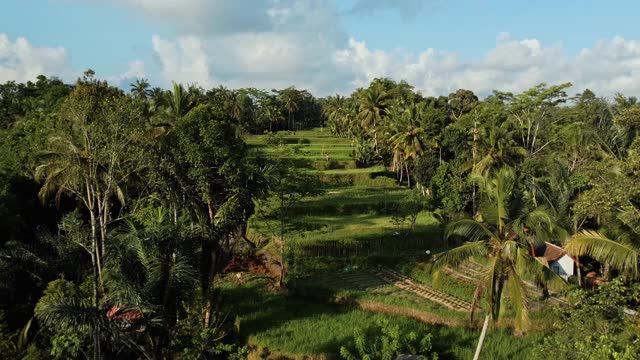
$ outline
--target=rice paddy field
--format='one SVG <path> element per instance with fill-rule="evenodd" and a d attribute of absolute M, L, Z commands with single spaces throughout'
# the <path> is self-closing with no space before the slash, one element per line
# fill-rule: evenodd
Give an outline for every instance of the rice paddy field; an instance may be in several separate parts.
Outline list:
<path fill-rule="evenodd" d="M 400 185 L 384 166 L 358 167 L 352 157 L 352 145 L 349 139 L 335 137 L 319 129 L 284 134 L 286 145 L 299 149 L 293 159 L 302 172 L 319 177 L 323 185 L 323 195 L 302 199 L 291 211 L 287 222 L 298 225 L 296 230 L 287 233 L 288 279 L 286 291 L 274 289 L 269 280 L 257 277 L 239 282 L 231 274 L 220 280 L 218 285 L 225 304 L 232 304 L 228 311 L 235 316 L 235 325 L 239 333 L 251 345 L 253 358 L 286 359 L 337 359 L 340 347 L 351 343 L 354 328 L 368 329 L 379 318 L 384 318 L 408 331 L 432 334 L 435 349 L 442 359 L 471 359 L 479 334 L 479 323 L 470 324 L 468 312 L 458 311 L 428 299 L 428 295 L 420 290 L 404 289 L 376 275 L 376 269 L 387 268 L 408 275 L 427 290 L 468 303 L 473 296 L 473 286 L 444 275 L 434 279 L 420 266 L 428 257 L 426 249 L 433 253 L 446 249 L 446 245 L 442 240 L 442 227 L 430 212 L 424 211 L 419 213 L 413 226 L 393 220 L 395 212 L 415 190 Z M 483 359 L 530 359 L 535 344 L 541 341 L 542 334 L 534 332 L 515 341 L 507 327 L 490 330 L 483 351 Z M 269 244 L 262 249 L 277 256 L 277 247 L 272 240 L 278 226 L 278 219 L 270 215 L 271 206 L 268 200 L 259 212 L 250 219 L 247 236 L 259 244 Z M 252 136 L 245 139 L 250 146 L 268 156 L 277 154 L 266 143 L 266 136 Z"/>

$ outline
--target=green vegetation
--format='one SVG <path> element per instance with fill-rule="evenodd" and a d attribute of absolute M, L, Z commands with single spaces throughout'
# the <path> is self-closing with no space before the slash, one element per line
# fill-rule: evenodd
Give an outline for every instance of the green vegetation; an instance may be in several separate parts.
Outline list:
<path fill-rule="evenodd" d="M 176 358 L 195 359 L 294 358 L 394 359 L 400 352 L 420 353 L 431 358 L 531 359 L 553 353 L 562 358 L 633 359 L 639 351 L 637 331 L 640 200 L 640 105 L 635 98 L 619 95 L 610 102 L 586 90 L 573 98 L 566 94 L 571 84 L 539 85 L 519 94 L 497 92 L 482 100 L 464 88 L 441 97 L 424 97 L 407 83 L 379 78 L 347 97 L 339 95 L 318 99 L 305 90 L 209 89 L 174 84 L 170 90 L 152 88 L 144 78 L 132 83 L 130 95 L 95 78 L 90 70 L 72 86 L 42 76 L 34 83 L 0 85 L 0 219 L 0 353 L 7 358 Z M 563 280 L 556 273 L 562 256 L 570 263 Z"/>

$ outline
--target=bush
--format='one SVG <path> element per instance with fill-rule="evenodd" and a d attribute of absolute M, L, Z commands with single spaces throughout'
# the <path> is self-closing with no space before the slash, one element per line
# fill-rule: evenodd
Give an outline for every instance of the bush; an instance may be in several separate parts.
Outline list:
<path fill-rule="evenodd" d="M 344 360 L 394 360 L 398 355 L 407 353 L 412 354 L 423 354 L 425 358 L 438 359 L 437 353 L 432 352 L 431 333 L 420 338 L 415 332 L 401 333 L 399 325 L 390 325 L 387 320 L 379 319 L 373 328 L 366 332 L 359 329 L 354 329 L 354 348 L 341 347 L 340 354 Z"/>
<path fill-rule="evenodd" d="M 536 352 L 540 355 L 540 359 L 546 358 L 546 354 L 553 353 L 557 358 L 566 359 L 594 359 L 635 360 L 640 352 L 640 339 L 635 328 L 637 326 L 631 318 L 624 313 L 625 308 L 637 304 L 640 299 L 640 284 L 627 284 L 623 278 L 617 278 L 609 282 L 601 284 L 597 291 L 590 291 L 582 289 L 574 289 L 568 296 L 573 306 L 558 312 L 556 316 L 558 320 L 555 330 L 550 336 L 546 336 L 543 343 Z"/>

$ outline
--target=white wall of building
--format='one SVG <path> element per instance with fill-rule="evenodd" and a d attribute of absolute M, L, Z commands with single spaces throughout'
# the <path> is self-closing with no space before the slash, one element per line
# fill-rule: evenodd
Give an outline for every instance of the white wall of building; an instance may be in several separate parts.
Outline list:
<path fill-rule="evenodd" d="M 572 258 L 567 255 L 564 255 L 556 261 L 550 264 L 551 269 L 563 278 L 567 280 L 569 276 L 575 275 L 574 270 L 574 262 Z"/>

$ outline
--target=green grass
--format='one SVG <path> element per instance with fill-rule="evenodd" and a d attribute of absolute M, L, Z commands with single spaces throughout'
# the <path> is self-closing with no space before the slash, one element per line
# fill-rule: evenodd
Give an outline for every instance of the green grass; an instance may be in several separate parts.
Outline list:
<path fill-rule="evenodd" d="M 466 300 L 471 300 L 474 288 L 445 276 L 436 281 L 416 264 L 427 259 L 424 250 L 436 252 L 446 249 L 447 244 L 442 240 L 442 227 L 429 212 L 419 213 L 414 231 L 405 236 L 408 225 L 398 227 L 392 223 L 393 213 L 414 190 L 399 185 L 382 165 L 359 169 L 351 156 L 351 139 L 332 137 L 327 130 L 314 129 L 283 134 L 285 142 L 291 146 L 300 148 L 300 154 L 291 155 L 297 166 L 305 172 L 320 177 L 326 190 L 322 196 L 306 198 L 291 210 L 287 223 L 292 229 L 286 234 L 290 293 L 270 293 L 263 289 L 264 282 L 257 281 L 244 285 L 220 283 L 222 300 L 237 317 L 236 324 L 240 333 L 251 345 L 276 351 L 302 359 L 304 355 L 337 354 L 341 346 L 351 344 L 354 327 L 367 328 L 383 317 L 407 330 L 433 334 L 435 347 L 442 359 L 472 359 L 479 331 L 461 326 L 450 327 L 429 325 L 405 316 L 376 314 L 353 307 L 331 304 L 331 299 L 343 299 L 357 303 L 367 302 L 424 313 L 466 324 L 467 314 L 456 312 L 391 286 L 378 283 L 364 272 L 344 273 L 344 269 L 363 268 L 382 265 L 394 267 L 422 281 Z M 516 339 L 507 330 L 490 329 L 481 358 L 492 359 L 527 359 L 532 357 L 533 345 L 541 340 L 541 334 L 534 334 Z M 277 217 L 272 213 L 275 204 L 267 202 L 264 211 L 250 218 L 248 236 L 268 243 L 278 225 Z M 250 146 L 268 155 L 275 153 L 266 144 L 266 136 L 252 136 L 246 140 Z M 277 246 L 272 243 L 264 251 L 277 251 Z M 540 317 L 534 313 L 531 318 Z"/>
<path fill-rule="evenodd" d="M 405 267 L 405 273 L 416 280 L 447 292 L 469 302 L 472 301 L 476 287 L 472 284 L 461 282 L 448 276 L 442 272 L 434 274 L 429 273 L 424 266 L 419 266 L 424 264 L 419 264 L 417 267 L 416 264 L 408 264 L 410 265 Z"/>
<path fill-rule="evenodd" d="M 442 318 L 444 322 L 454 319 L 464 320 L 468 318 L 468 314 L 451 310 L 439 304 L 428 301 L 413 293 L 402 290 L 379 279 L 366 271 L 356 270 L 345 272 L 326 272 L 307 278 L 295 280 L 296 292 L 321 300 L 342 299 L 356 302 L 369 301 L 419 311 L 426 314 Z"/>
<path fill-rule="evenodd" d="M 345 169 L 340 169 L 318 170 L 307 170 L 307 173 L 312 174 L 337 175 L 351 175 L 368 174 L 385 173 L 387 169 L 383 166 L 376 166 L 372 167 L 365 168 Z"/>
<path fill-rule="evenodd" d="M 255 281 L 243 286 L 227 283 L 220 284 L 221 294 L 226 304 L 231 304 L 227 310 L 237 314 L 235 324 L 241 336 L 254 346 L 284 353 L 301 355 L 308 354 L 320 354 L 337 355 L 341 346 L 352 346 L 353 328 L 368 329 L 380 318 L 387 319 L 390 323 L 399 325 L 404 332 L 413 331 L 422 334 L 432 333 L 434 346 L 441 359 L 471 359 L 480 332 L 476 329 L 470 329 L 463 327 L 448 327 L 428 325 L 406 317 L 377 314 L 345 306 L 329 305 L 279 293 L 270 293 L 263 290 L 261 282 Z M 515 340 L 508 331 L 492 329 L 487 334 L 482 355 L 484 359 L 528 359 L 532 357 L 533 345 L 541 341 L 541 334 L 532 334 Z"/>

